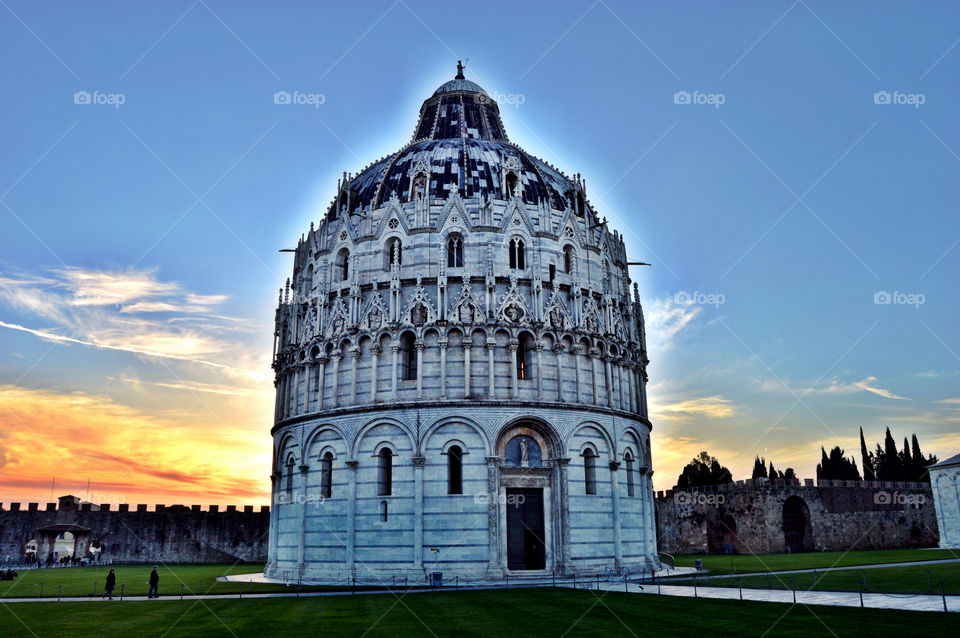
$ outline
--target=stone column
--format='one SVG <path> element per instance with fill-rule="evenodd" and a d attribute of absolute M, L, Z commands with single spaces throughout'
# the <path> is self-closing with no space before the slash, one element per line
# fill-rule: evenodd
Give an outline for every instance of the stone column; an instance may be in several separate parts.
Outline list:
<path fill-rule="evenodd" d="M 396 401 L 398 389 L 398 360 L 400 349 L 400 345 L 396 343 L 391 343 L 392 359 L 392 374 L 391 397 L 392 401 Z"/>
<path fill-rule="evenodd" d="M 348 484 L 347 489 L 347 514 L 346 563 L 350 576 L 354 575 L 355 554 L 356 506 L 356 501 L 358 461 L 354 460 L 346 460 Z"/>
<path fill-rule="evenodd" d="M 278 558 L 278 539 L 279 531 L 278 524 L 279 520 L 278 503 L 278 493 L 280 482 L 280 472 L 273 472 L 270 477 L 271 481 L 271 497 L 270 520 L 268 547 L 268 568 L 276 569 Z"/>
<path fill-rule="evenodd" d="M 613 389 L 611 365 L 609 355 L 602 355 L 604 370 L 604 376 L 605 386 L 603 395 L 605 404 L 609 407 L 613 407 Z"/>
<path fill-rule="evenodd" d="M 448 344 L 448 340 L 444 339 L 438 342 L 438 346 L 440 349 L 440 398 L 446 398 L 446 379 L 447 369 L 446 364 Z"/>
<path fill-rule="evenodd" d="M 569 491 L 568 469 L 570 458 L 556 458 L 558 473 L 558 486 L 560 505 L 560 529 L 561 565 L 563 574 L 569 574 L 571 570 L 570 557 L 571 559 L 570 538 Z"/>
<path fill-rule="evenodd" d="M 275 422 L 279 422 L 282 418 L 280 409 L 281 405 L 281 394 L 282 384 L 280 378 L 276 377 L 274 381 L 275 393 Z"/>
<path fill-rule="evenodd" d="M 512 399 L 518 397 L 519 382 L 518 377 L 517 352 L 520 344 L 511 341 L 507 347 L 511 373 L 510 378 L 510 391 Z"/>
<path fill-rule="evenodd" d="M 598 384 L 597 380 L 598 374 L 598 364 L 599 350 L 595 348 L 591 348 L 588 354 L 591 362 L 591 380 L 593 404 L 598 405 Z"/>
<path fill-rule="evenodd" d="M 303 413 L 305 414 L 310 413 L 310 391 L 313 365 L 308 362 L 303 365 L 305 379 L 304 384 L 305 389 L 304 392 Z"/>
<path fill-rule="evenodd" d="M 542 381 L 543 377 L 542 356 L 542 352 L 544 345 L 542 341 L 537 340 L 535 344 L 536 356 L 536 371 L 535 373 L 537 381 L 537 399 L 542 401 Z"/>
<path fill-rule="evenodd" d="M 622 568 L 622 534 L 620 508 L 619 488 L 617 471 L 620 465 L 618 461 L 611 461 L 609 465 L 610 469 L 610 483 L 612 499 L 613 534 L 615 558 L 615 568 L 619 574 Z"/>
<path fill-rule="evenodd" d="M 333 366 L 332 407 L 338 407 L 339 403 L 339 391 L 340 363 L 343 357 L 342 353 L 340 351 L 336 351 L 331 354 L 333 361 Z"/>
<path fill-rule="evenodd" d="M 298 571 L 302 576 L 305 566 L 305 545 L 306 523 L 307 493 L 307 482 L 309 469 L 309 465 L 300 465 L 301 479 L 300 501 L 298 509 L 298 556 L 297 567 Z"/>
<path fill-rule="evenodd" d="M 423 353 L 426 347 L 424 340 L 418 340 L 415 342 L 415 346 L 417 361 L 417 399 L 423 399 L 423 386 L 422 382 L 423 378 Z"/>
<path fill-rule="evenodd" d="M 358 370 L 361 353 L 360 348 L 356 346 L 352 346 L 349 350 L 349 354 L 352 360 L 351 381 L 351 405 L 357 405 L 357 400 Z"/>
<path fill-rule="evenodd" d="M 629 412 L 636 412 L 633 389 L 631 381 L 633 378 L 633 364 L 627 361 L 623 369 L 623 373 L 626 377 L 626 379 L 621 381 L 626 388 Z"/>
<path fill-rule="evenodd" d="M 495 392 L 495 352 L 496 342 L 494 338 L 488 338 L 486 345 L 488 353 L 488 366 L 489 388 L 489 392 L 488 399 L 494 399 L 496 395 Z"/>
<path fill-rule="evenodd" d="M 557 378 L 557 398 L 558 402 L 563 402 L 563 388 L 562 384 L 563 380 L 562 357 L 565 348 L 562 343 L 555 343 L 552 348 L 556 358 Z"/>
<path fill-rule="evenodd" d="M 417 455 L 412 458 L 414 471 L 415 485 L 414 546 L 414 570 L 423 570 L 423 536 L 424 532 L 423 527 L 423 520 L 424 516 L 423 505 L 423 477 L 425 461 L 425 457 L 421 455 Z"/>
<path fill-rule="evenodd" d="M 290 399 L 290 412 L 291 416 L 297 416 L 299 412 L 298 408 L 299 400 L 299 389 L 300 369 L 298 365 L 292 369 L 292 389 Z"/>
<path fill-rule="evenodd" d="M 379 356 L 382 350 L 381 346 L 377 344 L 370 345 L 370 351 L 372 355 L 371 383 L 370 398 L 370 403 L 375 403 L 377 395 L 378 375 L 378 366 Z"/>
<path fill-rule="evenodd" d="M 322 356 L 317 359 L 320 365 L 317 394 L 317 410 L 321 411 L 323 408 L 325 397 L 325 378 L 326 366 L 329 360 L 326 356 Z"/>
<path fill-rule="evenodd" d="M 500 563 L 499 538 L 498 503 L 499 495 L 499 468 L 501 460 L 498 456 L 487 456 L 486 460 L 487 464 L 487 487 L 486 485 L 488 512 L 488 571 L 502 572 L 504 566 Z"/>
<path fill-rule="evenodd" d="M 471 349 L 473 344 L 471 339 L 465 338 L 463 342 L 465 366 L 464 385 L 464 398 L 469 398 L 471 390 Z"/>
<path fill-rule="evenodd" d="M 648 513 L 647 520 L 648 532 L 646 536 L 649 555 L 656 556 L 657 554 L 654 507 L 654 503 L 652 487 L 652 476 L 653 472 L 651 469 L 646 476 L 644 494 L 648 504 Z"/>
<path fill-rule="evenodd" d="M 571 354 L 573 359 L 575 370 L 575 384 L 576 386 L 575 399 L 576 404 L 581 402 L 581 379 L 579 362 L 582 351 L 582 346 L 576 345 L 571 348 Z"/>

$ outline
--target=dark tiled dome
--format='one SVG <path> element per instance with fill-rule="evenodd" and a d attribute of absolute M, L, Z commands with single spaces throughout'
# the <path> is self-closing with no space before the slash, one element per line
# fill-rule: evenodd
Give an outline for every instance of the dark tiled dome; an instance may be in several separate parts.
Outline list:
<path fill-rule="evenodd" d="M 409 192 L 414 173 L 424 167 L 429 170 L 429 194 L 431 198 L 445 199 L 455 192 L 464 198 L 488 197 L 501 192 L 502 167 L 509 163 L 518 172 L 523 200 L 533 204 L 545 199 L 553 208 L 562 210 L 566 207 L 567 193 L 575 189 L 572 182 L 545 162 L 528 154 L 509 141 L 502 122 L 497 104 L 482 87 L 471 81 L 460 76 L 440 86 L 422 105 L 412 141 L 401 150 L 379 160 L 348 180 L 347 187 L 350 191 L 351 211 L 377 209 L 395 192 L 402 198 Z M 334 215 L 335 208 L 332 204 L 328 214 Z"/>

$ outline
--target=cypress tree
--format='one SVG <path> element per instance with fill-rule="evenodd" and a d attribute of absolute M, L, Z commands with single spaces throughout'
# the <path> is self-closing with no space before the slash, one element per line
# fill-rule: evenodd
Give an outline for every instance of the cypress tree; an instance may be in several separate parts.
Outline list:
<path fill-rule="evenodd" d="M 872 461 L 866 447 L 862 426 L 860 428 L 861 459 L 863 470 L 863 479 L 866 481 L 876 481 L 876 476 L 873 467 Z"/>

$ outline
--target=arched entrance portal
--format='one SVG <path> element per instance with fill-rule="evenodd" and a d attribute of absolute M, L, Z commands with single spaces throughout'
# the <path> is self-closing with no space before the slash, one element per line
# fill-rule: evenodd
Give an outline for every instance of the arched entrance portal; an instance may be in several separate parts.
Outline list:
<path fill-rule="evenodd" d="M 553 432 L 545 424 L 525 421 L 505 428 L 498 439 L 497 452 L 500 467 L 498 492 L 499 510 L 495 515 L 504 541 L 501 545 L 500 564 L 509 571 L 531 571 L 551 569 L 557 566 L 558 506 L 560 496 L 555 488 L 559 481 L 555 475 L 557 466 L 555 462 L 557 446 Z"/>
<path fill-rule="evenodd" d="M 783 527 L 785 542 L 785 550 L 792 553 L 807 551 L 811 540 L 808 536 L 809 520 L 809 510 L 805 502 L 799 496 L 790 496 L 785 502 L 783 508 Z"/>

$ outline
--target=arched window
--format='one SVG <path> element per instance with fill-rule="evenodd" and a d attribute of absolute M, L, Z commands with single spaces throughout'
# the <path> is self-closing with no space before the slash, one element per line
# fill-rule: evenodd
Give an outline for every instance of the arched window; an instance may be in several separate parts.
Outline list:
<path fill-rule="evenodd" d="M 402 379 L 407 380 L 417 380 L 417 360 L 415 344 L 415 336 L 410 332 L 405 332 L 401 337 L 400 341 L 401 371 Z"/>
<path fill-rule="evenodd" d="M 413 201 L 416 201 L 419 197 L 427 194 L 427 177 L 425 173 L 419 172 L 413 179 L 411 190 L 411 197 Z"/>
<path fill-rule="evenodd" d="M 533 379 L 532 356 L 533 348 L 532 339 L 529 333 L 522 333 L 518 338 L 518 346 L 516 351 L 517 363 L 517 379 L 524 380 Z"/>
<path fill-rule="evenodd" d="M 523 239 L 515 238 L 511 238 L 509 245 L 509 265 L 511 269 L 517 269 L 521 270 L 525 269 L 525 249 Z"/>
<path fill-rule="evenodd" d="M 635 495 L 634 472 L 634 461 L 631 453 L 627 452 L 624 456 L 627 484 L 627 493 L 629 497 L 633 497 Z"/>
<path fill-rule="evenodd" d="M 335 265 L 335 281 L 347 281 L 349 274 L 349 250 L 344 247 L 337 254 Z"/>
<path fill-rule="evenodd" d="M 583 452 L 584 470 L 585 493 L 589 495 L 597 495 L 596 470 L 596 454 L 592 449 L 588 448 Z"/>
<path fill-rule="evenodd" d="M 392 453 L 389 448 L 385 447 L 378 453 L 378 495 L 385 496 L 392 494 Z"/>
<path fill-rule="evenodd" d="M 563 251 L 563 256 L 564 272 L 568 274 L 573 272 L 575 261 L 575 255 L 573 247 L 569 244 L 564 246 Z"/>
<path fill-rule="evenodd" d="M 452 268 L 463 267 L 463 241 L 460 235 L 454 234 L 449 237 L 447 241 L 447 267 Z"/>
<path fill-rule="evenodd" d="M 285 488 L 286 494 L 286 502 L 288 503 L 292 502 L 293 495 L 294 461 L 292 457 L 287 460 L 286 469 L 286 484 Z"/>
<path fill-rule="evenodd" d="M 506 187 L 505 194 L 508 199 L 513 197 L 516 193 L 518 179 L 515 173 L 511 171 L 507 173 L 506 178 Z"/>
<path fill-rule="evenodd" d="M 330 498 L 332 495 L 332 482 L 333 460 L 333 454 L 328 451 L 323 456 L 321 460 L 321 496 L 324 498 Z"/>
<path fill-rule="evenodd" d="M 388 504 L 386 500 L 380 502 L 380 510 L 381 522 L 388 523 Z"/>
<path fill-rule="evenodd" d="M 384 246 L 384 269 L 389 271 L 395 262 L 397 266 L 402 265 L 402 244 L 400 239 L 396 237 L 388 239 Z"/>
<path fill-rule="evenodd" d="M 462 494 L 462 449 L 458 446 L 454 445 L 449 448 L 447 452 L 448 478 L 448 494 Z"/>

